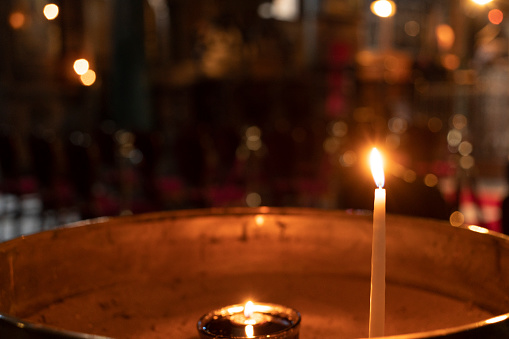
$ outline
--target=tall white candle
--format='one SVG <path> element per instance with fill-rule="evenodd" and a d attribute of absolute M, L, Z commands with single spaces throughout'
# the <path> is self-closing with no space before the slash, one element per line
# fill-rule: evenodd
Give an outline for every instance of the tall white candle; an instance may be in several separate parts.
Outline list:
<path fill-rule="evenodd" d="M 373 177 L 378 188 L 375 191 L 373 217 L 372 259 L 371 276 L 370 310 L 369 319 L 369 337 L 378 337 L 384 335 L 385 317 L 385 297 L 386 241 L 385 219 L 386 209 L 386 193 L 383 187 L 385 182 L 383 167 L 383 163 L 381 155 L 375 147 L 371 153 L 370 161 Z"/>

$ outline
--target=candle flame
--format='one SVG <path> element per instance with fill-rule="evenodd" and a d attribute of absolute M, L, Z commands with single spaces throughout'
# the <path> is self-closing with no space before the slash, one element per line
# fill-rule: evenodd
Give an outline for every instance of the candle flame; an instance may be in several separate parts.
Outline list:
<path fill-rule="evenodd" d="M 251 301 L 247 301 L 244 308 L 244 316 L 247 318 L 251 318 L 253 316 L 254 310 L 254 303 Z"/>
<path fill-rule="evenodd" d="M 384 185 L 385 179 L 383 167 L 383 160 L 381 155 L 379 151 L 375 148 L 374 147 L 371 153 L 370 160 L 371 169 L 374 180 L 377 187 L 382 188 Z"/>
<path fill-rule="evenodd" d="M 250 338 L 254 338 L 254 329 L 253 325 L 246 325 L 245 328 L 245 332 L 247 337 Z"/>

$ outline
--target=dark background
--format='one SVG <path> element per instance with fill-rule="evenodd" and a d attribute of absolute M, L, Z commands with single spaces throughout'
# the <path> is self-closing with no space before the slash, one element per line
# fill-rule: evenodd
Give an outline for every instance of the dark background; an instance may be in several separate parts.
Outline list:
<path fill-rule="evenodd" d="M 458 210 L 465 221 L 500 231 L 501 202 L 506 192 L 505 169 L 509 146 L 507 106 L 507 22 L 492 23 L 495 8 L 506 14 L 506 4 L 495 1 L 483 7 L 466 0 L 436 1 L 429 0 L 395 1 L 398 10 L 392 18 L 379 18 L 370 11 L 370 3 L 352 0 L 312 0 L 278 1 L 296 5 L 296 17 L 269 17 L 263 12 L 272 2 L 221 0 L 59 0 L 59 17 L 48 21 L 43 14 L 45 0 L 2 0 L 0 6 L 0 202 L 5 238 L 23 232 L 23 215 L 35 216 L 31 230 L 93 217 L 165 210 L 225 206 L 292 206 L 337 209 L 371 209 L 375 187 L 366 158 L 374 145 L 385 154 L 388 212 L 457 221 Z M 94 84 L 86 87 L 73 70 L 74 59 L 86 58 L 97 75 Z"/>

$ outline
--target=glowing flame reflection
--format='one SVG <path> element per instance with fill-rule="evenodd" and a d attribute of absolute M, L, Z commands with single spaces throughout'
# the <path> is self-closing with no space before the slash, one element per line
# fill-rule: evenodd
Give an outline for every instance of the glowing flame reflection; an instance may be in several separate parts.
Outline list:
<path fill-rule="evenodd" d="M 263 226 L 264 222 L 265 224 L 265 219 L 263 215 L 257 215 L 255 218 L 255 224 L 258 226 Z"/>
<path fill-rule="evenodd" d="M 483 227 L 475 225 L 469 225 L 468 228 L 469 229 L 472 231 L 485 234 L 490 232 L 489 231 L 489 230 Z"/>
<path fill-rule="evenodd" d="M 506 315 L 502 315 L 491 318 L 487 320 L 486 319 L 486 323 L 491 324 L 503 321 L 509 318 L 509 315 L 505 314 Z"/>
<path fill-rule="evenodd" d="M 246 325 L 245 328 L 245 332 L 247 337 L 250 338 L 254 338 L 254 329 L 253 325 Z"/>

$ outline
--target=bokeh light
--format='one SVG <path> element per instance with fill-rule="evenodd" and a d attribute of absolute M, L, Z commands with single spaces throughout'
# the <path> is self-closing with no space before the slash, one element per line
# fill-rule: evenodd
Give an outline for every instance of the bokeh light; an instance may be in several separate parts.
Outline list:
<path fill-rule="evenodd" d="M 248 207 L 257 207 L 261 205 L 262 200 L 260 194 L 259 194 L 255 192 L 251 192 L 246 195 L 246 203 Z"/>
<path fill-rule="evenodd" d="M 405 33 L 409 36 L 415 37 L 416 36 L 420 33 L 420 26 L 418 22 L 412 20 L 405 23 L 404 28 Z"/>
<path fill-rule="evenodd" d="M 417 175 L 415 171 L 408 169 L 406 169 L 403 173 L 403 180 L 408 183 L 413 183 L 417 179 Z"/>
<path fill-rule="evenodd" d="M 441 49 L 446 51 L 450 49 L 451 48 L 453 44 L 455 39 L 455 35 L 454 31 L 451 26 L 450 26 L 446 24 L 441 24 L 436 27 L 435 31 L 437 39 L 438 44 Z"/>
<path fill-rule="evenodd" d="M 383 63 L 385 68 L 390 71 L 394 71 L 400 68 L 401 67 L 400 62 L 400 60 L 394 56 L 390 55 L 388 55 L 383 59 Z"/>
<path fill-rule="evenodd" d="M 9 22 L 10 26 L 14 29 L 18 29 L 22 28 L 25 24 L 26 20 L 25 16 L 22 12 L 18 11 L 11 13 L 9 17 Z"/>
<path fill-rule="evenodd" d="M 460 143 L 458 147 L 458 152 L 463 156 L 467 156 L 471 154 L 473 150 L 473 146 L 470 142 L 466 141 L 464 141 Z"/>
<path fill-rule="evenodd" d="M 299 0 L 273 0 L 271 10 L 271 16 L 276 19 L 286 21 L 294 21 L 298 18 L 299 10 Z"/>
<path fill-rule="evenodd" d="M 80 75 L 80 79 L 83 85 L 88 86 L 90 86 L 94 84 L 96 80 L 96 74 L 93 70 L 89 69 L 84 73 L 85 74 Z"/>
<path fill-rule="evenodd" d="M 407 130 L 408 124 L 406 120 L 402 118 L 398 117 L 394 117 L 389 120 L 388 125 L 390 131 L 397 134 L 402 134 Z"/>
<path fill-rule="evenodd" d="M 459 161 L 459 163 L 460 167 L 466 170 L 473 168 L 475 164 L 475 160 L 472 156 L 468 155 L 470 156 L 462 156 Z"/>
<path fill-rule="evenodd" d="M 261 3 L 258 7 L 258 14 L 261 18 L 266 19 L 267 19 L 271 18 L 272 14 L 272 4 L 268 2 L 264 2 L 266 3 Z"/>
<path fill-rule="evenodd" d="M 89 69 L 89 62 L 85 59 L 78 59 L 74 61 L 73 68 L 76 73 L 76 74 L 81 75 L 85 74 Z"/>
<path fill-rule="evenodd" d="M 390 173 L 400 181 L 435 187 L 443 193 L 448 204 L 456 197 L 444 182 L 462 179 L 461 175 L 483 175 L 484 170 L 492 170 L 491 155 L 506 154 L 495 148 L 505 149 L 502 127 L 504 112 L 496 109 L 505 74 L 498 74 L 499 38 L 504 38 L 503 17 L 504 13 L 498 9 L 473 7 L 477 13 L 475 28 L 482 31 L 474 36 L 460 24 L 464 13 L 448 5 L 436 5 L 443 15 L 436 23 L 424 13 L 418 13 L 421 7 L 399 3 L 395 21 L 381 19 L 368 11 L 370 3 L 377 15 L 384 17 L 394 14 L 394 3 L 386 0 L 372 0 L 359 8 L 370 25 L 357 25 L 357 20 L 347 20 L 338 32 L 329 20 L 340 11 L 339 1 L 328 1 L 327 14 L 316 16 L 316 39 L 304 39 L 299 24 L 284 26 L 282 35 L 242 36 L 236 49 L 228 49 L 229 33 L 228 28 L 205 24 L 199 29 L 211 33 L 211 43 L 197 39 L 183 45 L 188 51 L 159 49 L 159 32 L 146 32 L 149 43 L 154 45 L 153 53 L 147 54 L 148 75 L 157 74 L 155 94 L 164 96 L 154 109 L 165 109 L 164 118 L 173 123 L 173 112 L 179 113 L 175 124 L 158 131 L 155 139 L 166 140 L 165 134 L 178 136 L 188 117 L 208 118 L 212 124 L 204 124 L 204 138 L 195 130 L 191 131 L 188 144 L 202 147 L 207 181 L 228 199 L 235 193 L 234 202 L 258 207 L 263 202 L 334 205 L 336 199 L 347 208 L 356 202 L 328 192 L 328 175 L 355 174 L 363 158 L 362 148 L 368 142 L 376 142 L 393 155 Z M 28 8 L 20 0 L 6 12 L 6 29 L 12 36 L 12 50 L 7 61 L 12 62 L 14 80 L 18 74 L 29 79 L 33 68 L 37 86 L 46 77 L 66 78 L 75 90 L 65 92 L 86 94 L 64 102 L 62 110 L 79 105 L 86 121 L 88 112 L 100 112 L 101 101 L 78 102 L 96 94 L 101 98 L 105 79 L 102 69 L 107 69 L 113 50 L 96 38 L 112 27 L 102 24 L 83 30 L 81 19 L 78 23 L 79 34 L 74 36 L 62 19 L 71 20 L 77 13 L 68 13 L 49 0 Z M 209 47 L 225 54 L 239 53 L 247 69 L 223 78 L 227 85 L 214 89 L 197 62 Z M 275 5 L 299 1 L 260 0 L 252 9 L 257 23 L 272 27 L 274 16 Z M 190 69 L 189 84 L 197 80 L 201 86 L 186 86 L 174 92 L 173 80 L 166 79 L 166 72 L 173 75 L 173 62 L 181 60 Z M 120 155 L 133 163 L 148 163 L 151 153 L 136 149 L 133 140 L 124 140 L 130 135 L 124 134 L 119 145 Z M 391 49 L 384 50 L 378 40 L 385 23 L 396 24 Z M 408 71 L 408 80 L 404 85 L 388 86 L 382 80 L 385 71 L 391 74 Z M 74 146 L 91 147 L 93 136 L 75 130 L 67 140 Z M 311 84 L 298 78 L 308 65 L 308 61 L 320 71 Z M 173 165 L 172 158 L 167 172 L 177 177 L 188 170 Z M 358 45 L 349 43 L 357 31 L 370 37 Z M 462 55 L 464 41 L 474 43 L 472 54 Z M 187 190 L 182 193 L 173 206 L 186 206 Z M 328 97 L 338 98 L 336 110 L 327 110 Z M 225 139 L 216 138 L 216 125 L 226 128 Z M 205 196 L 204 202 L 223 203 L 209 198 L 207 188 L 197 193 Z M 172 60 L 160 75 L 159 60 Z M 177 29 L 177 23 L 168 19 L 165 31 Z M 280 192 L 291 185 L 295 190 L 295 196 Z M 52 98 L 48 110 L 61 110 Z M 252 76 L 253 86 L 237 80 Z M 418 52 L 431 45 L 425 59 Z M 87 23 L 102 23 L 87 14 Z M 407 55 L 410 61 L 407 66 L 398 52 Z M 301 51 L 293 60 L 293 44 Z M 96 41 L 97 48 L 88 48 L 89 41 Z M 280 176 L 292 184 L 278 184 Z M 270 179 L 253 185 L 249 180 Z M 58 94 L 55 101 L 68 94 L 51 91 Z M 464 211 L 468 221 L 472 220 L 466 207 Z M 260 192 L 247 194 L 246 187 Z M 366 71 L 366 78 L 361 78 L 360 68 Z M 452 188 L 461 193 L 461 183 Z M 94 6 L 83 13 L 93 13 Z M 392 164 L 399 161 L 408 167 Z M 42 73 L 40 66 L 49 68 Z M 153 112 L 157 120 L 160 112 Z M 450 211 L 441 218 L 447 219 Z"/>
<path fill-rule="evenodd" d="M 424 178 L 424 182 L 426 186 L 431 187 L 435 187 L 438 183 L 438 178 L 435 174 L 429 173 L 430 174 L 426 174 L 426 175 Z"/>
<path fill-rule="evenodd" d="M 246 141 L 246 146 L 249 150 L 253 151 L 257 151 L 261 149 L 262 145 L 261 136 L 261 131 L 259 127 L 257 126 L 251 126 L 246 129 L 245 135 Z"/>
<path fill-rule="evenodd" d="M 343 121 L 336 121 L 332 126 L 332 134 L 337 137 L 341 137 L 345 136 L 348 132 L 348 124 Z"/>
<path fill-rule="evenodd" d="M 488 14 L 488 18 L 491 23 L 496 25 L 500 24 L 503 20 L 503 13 L 501 10 L 497 9 L 491 9 Z"/>
<path fill-rule="evenodd" d="M 247 128 L 245 134 L 247 139 L 256 140 L 260 138 L 261 136 L 261 131 L 259 127 L 257 126 L 251 126 Z"/>
<path fill-rule="evenodd" d="M 443 67 L 451 71 L 458 69 L 460 65 L 460 59 L 457 55 L 449 53 L 450 54 L 447 54 L 441 59 Z"/>
<path fill-rule="evenodd" d="M 47 20 L 53 20 L 58 17 L 59 11 L 59 7 L 55 4 L 48 4 L 44 7 L 43 12 L 43 13 Z"/>
<path fill-rule="evenodd" d="M 262 146 L 261 140 L 259 139 L 254 140 L 250 139 L 249 138 L 246 142 L 246 145 L 249 150 L 254 151 L 258 151 Z"/>
<path fill-rule="evenodd" d="M 134 148 L 130 150 L 127 157 L 131 162 L 131 163 L 136 165 L 137 164 L 141 163 L 141 162 L 143 159 L 143 153 L 138 149 Z"/>
<path fill-rule="evenodd" d="M 468 119 L 467 119 L 465 115 L 461 114 L 455 114 L 452 119 L 452 123 L 454 128 L 458 130 L 461 130 L 467 126 Z"/>
<path fill-rule="evenodd" d="M 449 131 L 447 135 L 447 141 L 449 145 L 449 146 L 456 147 L 461 143 L 462 139 L 462 134 L 459 130 L 455 129 L 453 129 Z"/>
<path fill-rule="evenodd" d="M 428 128 L 431 132 L 436 133 L 440 131 L 442 129 L 443 125 L 442 121 L 440 118 L 436 117 L 433 117 L 428 120 Z"/>
<path fill-rule="evenodd" d="M 340 164 L 344 167 L 349 167 L 353 166 L 356 162 L 358 157 L 357 156 L 356 152 L 352 151 L 353 150 L 348 150 L 340 156 Z"/>
<path fill-rule="evenodd" d="M 465 218 L 463 214 L 459 211 L 454 211 L 450 216 L 449 221 L 452 226 L 460 226 L 464 224 Z"/>
<path fill-rule="evenodd" d="M 394 15 L 396 8 L 394 2 L 386 0 L 378 0 L 373 2 L 372 2 L 370 7 L 372 12 L 376 15 L 380 17 L 388 17 Z"/>

